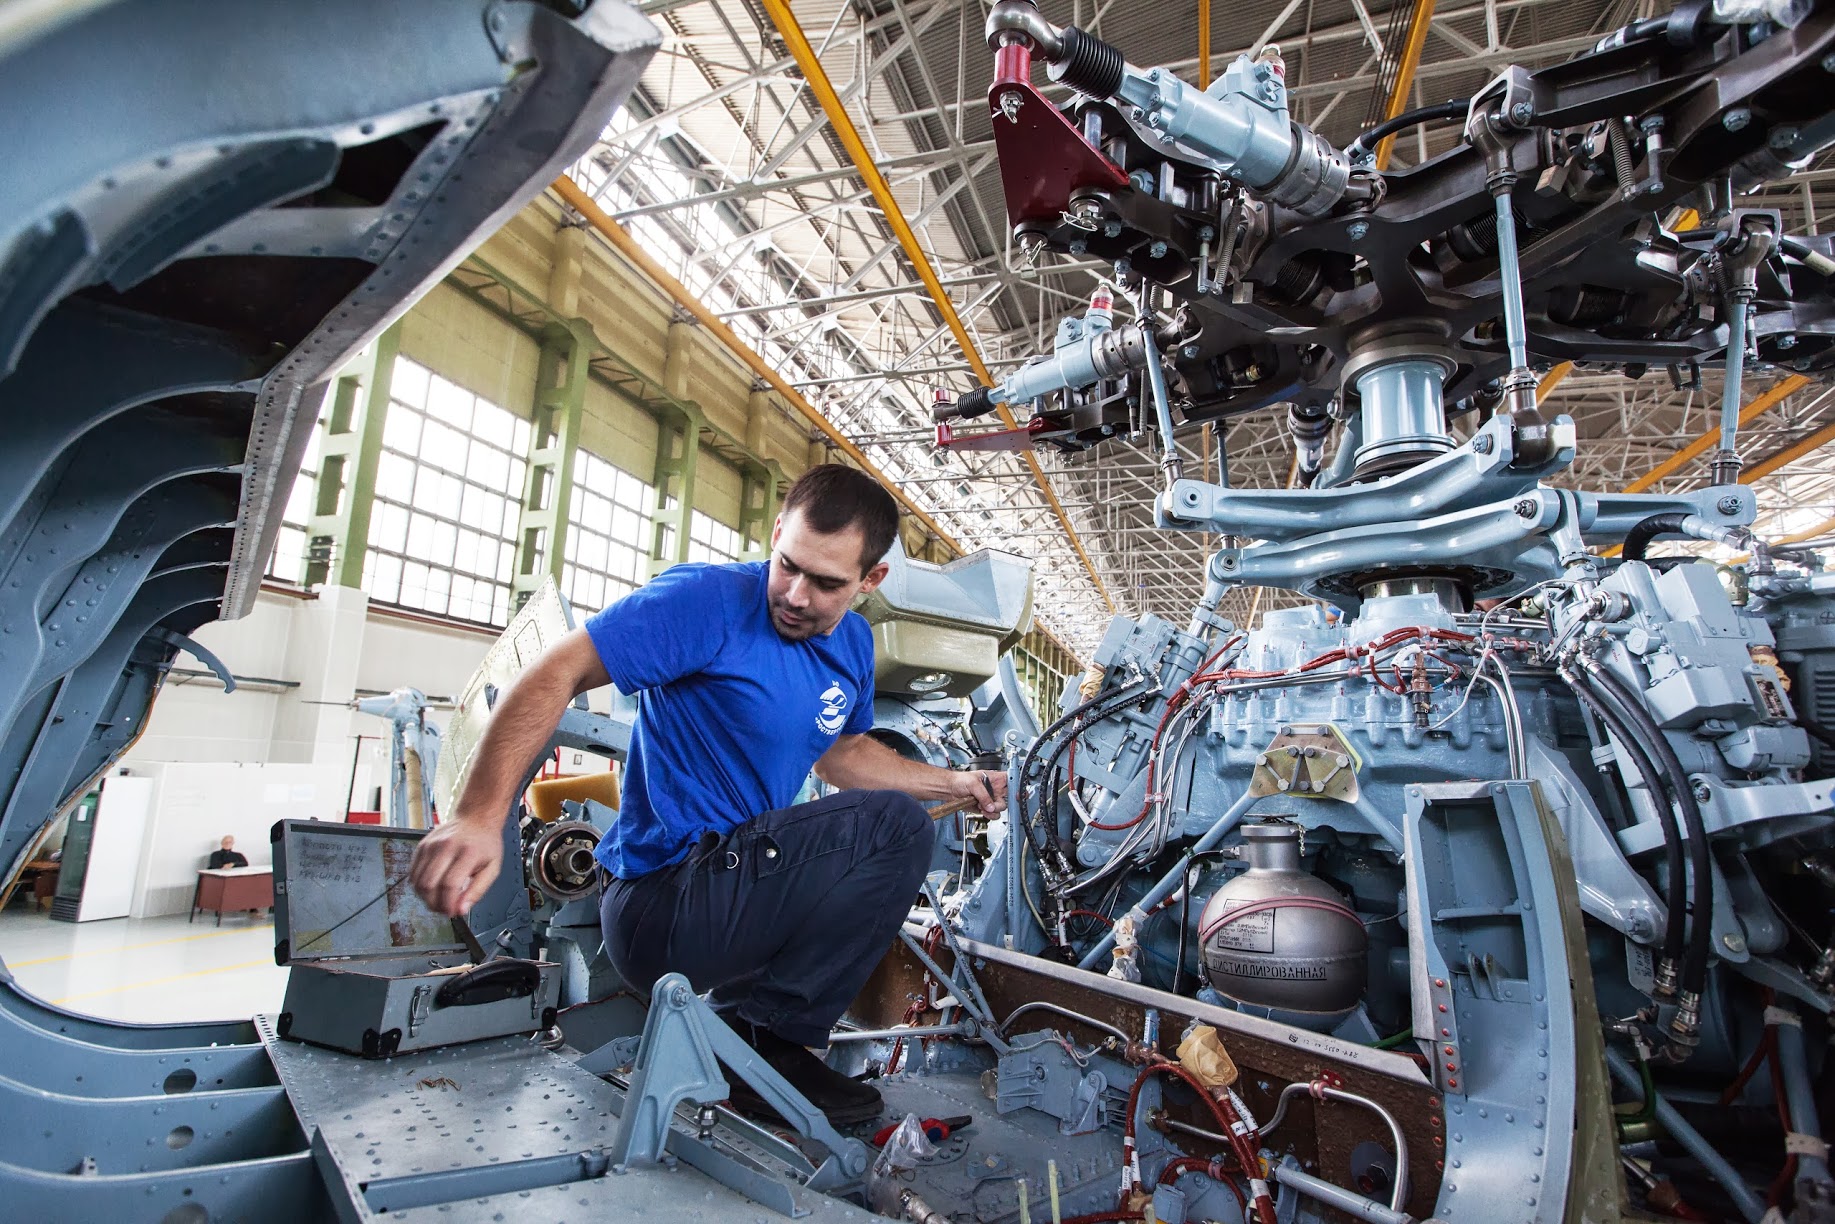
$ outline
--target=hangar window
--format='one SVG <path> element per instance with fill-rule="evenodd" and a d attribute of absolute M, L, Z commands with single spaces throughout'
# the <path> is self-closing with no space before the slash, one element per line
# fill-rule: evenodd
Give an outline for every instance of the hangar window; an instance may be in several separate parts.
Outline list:
<path fill-rule="evenodd" d="M 576 455 L 561 585 L 580 618 L 605 607 L 641 584 L 646 575 L 652 529 L 652 510 L 656 496 L 654 486 L 618 468 L 596 454 L 582 449 Z"/>
<path fill-rule="evenodd" d="M 737 559 L 743 548 L 742 539 L 738 531 L 699 511 L 691 511 L 690 543 L 688 553 L 688 560 L 715 563 L 731 562 Z"/>
<path fill-rule="evenodd" d="M 507 623 L 519 500 L 523 485 L 531 425 L 510 411 L 468 391 L 402 356 L 395 365 L 370 525 L 363 586 L 378 601 L 497 626 Z"/>
<path fill-rule="evenodd" d="M 279 531 L 264 576 L 278 581 L 295 584 L 304 584 L 309 539 L 307 525 L 312 513 L 331 397 L 327 396 L 321 408 L 321 414 L 287 501 Z"/>

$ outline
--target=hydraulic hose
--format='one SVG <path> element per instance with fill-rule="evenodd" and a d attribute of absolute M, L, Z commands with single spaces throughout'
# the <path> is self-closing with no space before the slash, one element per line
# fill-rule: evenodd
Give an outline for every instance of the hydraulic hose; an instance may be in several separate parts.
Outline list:
<path fill-rule="evenodd" d="M 1464 120 L 1470 108 L 1470 98 L 1458 98 L 1408 111 L 1383 122 L 1360 134 L 1345 150 L 1346 157 L 1353 161 L 1370 155 L 1375 145 L 1387 136 L 1421 124 Z"/>
<path fill-rule="evenodd" d="M 1055 721 L 1029 747 L 1020 768 L 1020 814 L 1025 826 L 1027 838 L 1038 854 L 1041 868 L 1056 867 L 1046 863 L 1044 853 L 1049 841 L 1042 828 L 1043 802 L 1037 812 L 1033 811 L 1030 797 L 1043 779 L 1049 779 L 1058 758 L 1075 738 L 1087 730 L 1088 724 L 1141 697 L 1151 685 L 1151 678 L 1144 676 L 1110 693 L 1101 694 L 1081 704 Z M 1039 762 L 1040 747 L 1055 738 L 1056 742 L 1041 766 Z"/>
<path fill-rule="evenodd" d="M 1666 512 L 1649 516 L 1635 524 L 1627 534 L 1622 549 L 1622 559 L 1643 561 L 1650 543 L 1661 534 L 1687 534 L 1684 524 L 1690 516 L 1682 512 Z"/>
<path fill-rule="evenodd" d="M 1662 955 L 1672 966 L 1680 966 L 1684 955 L 1686 914 L 1684 850 L 1670 791 L 1647 751 L 1622 718 L 1593 692 L 1583 676 L 1567 667 L 1559 672 L 1577 697 L 1622 745 L 1650 795 L 1656 809 L 1664 844 L 1667 885 L 1665 898 L 1666 918 Z"/>
<path fill-rule="evenodd" d="M 1607 698 L 1644 741 L 1658 767 L 1669 777 L 1672 796 L 1677 800 L 1687 836 L 1692 881 L 1691 904 L 1694 916 L 1681 976 L 1683 990 L 1699 996 L 1704 989 L 1711 942 L 1713 908 L 1712 885 L 1712 860 L 1704 820 L 1687 775 L 1666 736 L 1636 695 L 1619 678 L 1591 657 L 1582 656 L 1580 661 L 1590 677 L 1598 683 L 1600 695 Z"/>

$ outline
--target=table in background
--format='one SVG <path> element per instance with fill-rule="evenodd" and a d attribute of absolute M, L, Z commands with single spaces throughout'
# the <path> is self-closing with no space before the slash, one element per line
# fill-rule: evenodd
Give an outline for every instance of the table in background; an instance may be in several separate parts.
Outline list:
<path fill-rule="evenodd" d="M 194 921 L 199 910 L 216 911 L 218 927 L 224 912 L 271 909 L 273 905 L 273 875 L 271 867 L 246 867 L 242 868 L 200 869 L 189 921 Z"/>
<path fill-rule="evenodd" d="M 56 860 L 30 860 L 21 869 L 16 879 L 11 883 L 0 889 L 0 911 L 10 902 L 14 892 L 29 881 L 32 885 L 33 908 L 35 913 L 42 910 L 44 901 L 51 898 L 54 894 L 61 863 Z"/>

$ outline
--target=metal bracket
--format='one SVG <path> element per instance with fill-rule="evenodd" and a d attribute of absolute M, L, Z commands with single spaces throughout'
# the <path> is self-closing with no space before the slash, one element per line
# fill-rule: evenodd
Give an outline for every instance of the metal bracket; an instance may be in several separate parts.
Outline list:
<path fill-rule="evenodd" d="M 840 1136 L 828 1119 L 736 1035 L 692 989 L 684 976 L 671 972 L 657 981 L 611 1153 L 616 1168 L 639 1162 L 654 1163 L 663 1157 L 676 1107 L 686 1099 L 705 1105 L 726 1099 L 730 1088 L 719 1063 L 723 1063 L 760 1094 L 798 1133 L 825 1146 L 830 1154 L 809 1180 L 811 1189 L 825 1189 L 865 1175 L 869 1153 L 859 1140 Z"/>
<path fill-rule="evenodd" d="M 191 654 L 216 676 L 223 685 L 225 693 L 233 693 L 237 688 L 236 680 L 230 670 L 216 655 L 189 636 L 161 626 L 154 629 L 149 635 Z"/>

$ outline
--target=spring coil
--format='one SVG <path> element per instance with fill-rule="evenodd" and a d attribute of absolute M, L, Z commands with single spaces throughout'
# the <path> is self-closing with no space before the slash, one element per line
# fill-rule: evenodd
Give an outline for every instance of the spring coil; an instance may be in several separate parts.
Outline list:
<path fill-rule="evenodd" d="M 1081 93 L 1098 98 L 1111 98 L 1122 84 L 1125 61 L 1123 54 L 1119 49 L 1071 25 L 1060 32 L 1063 58 L 1051 64 L 1047 72 L 1052 80 L 1064 83 Z"/>

